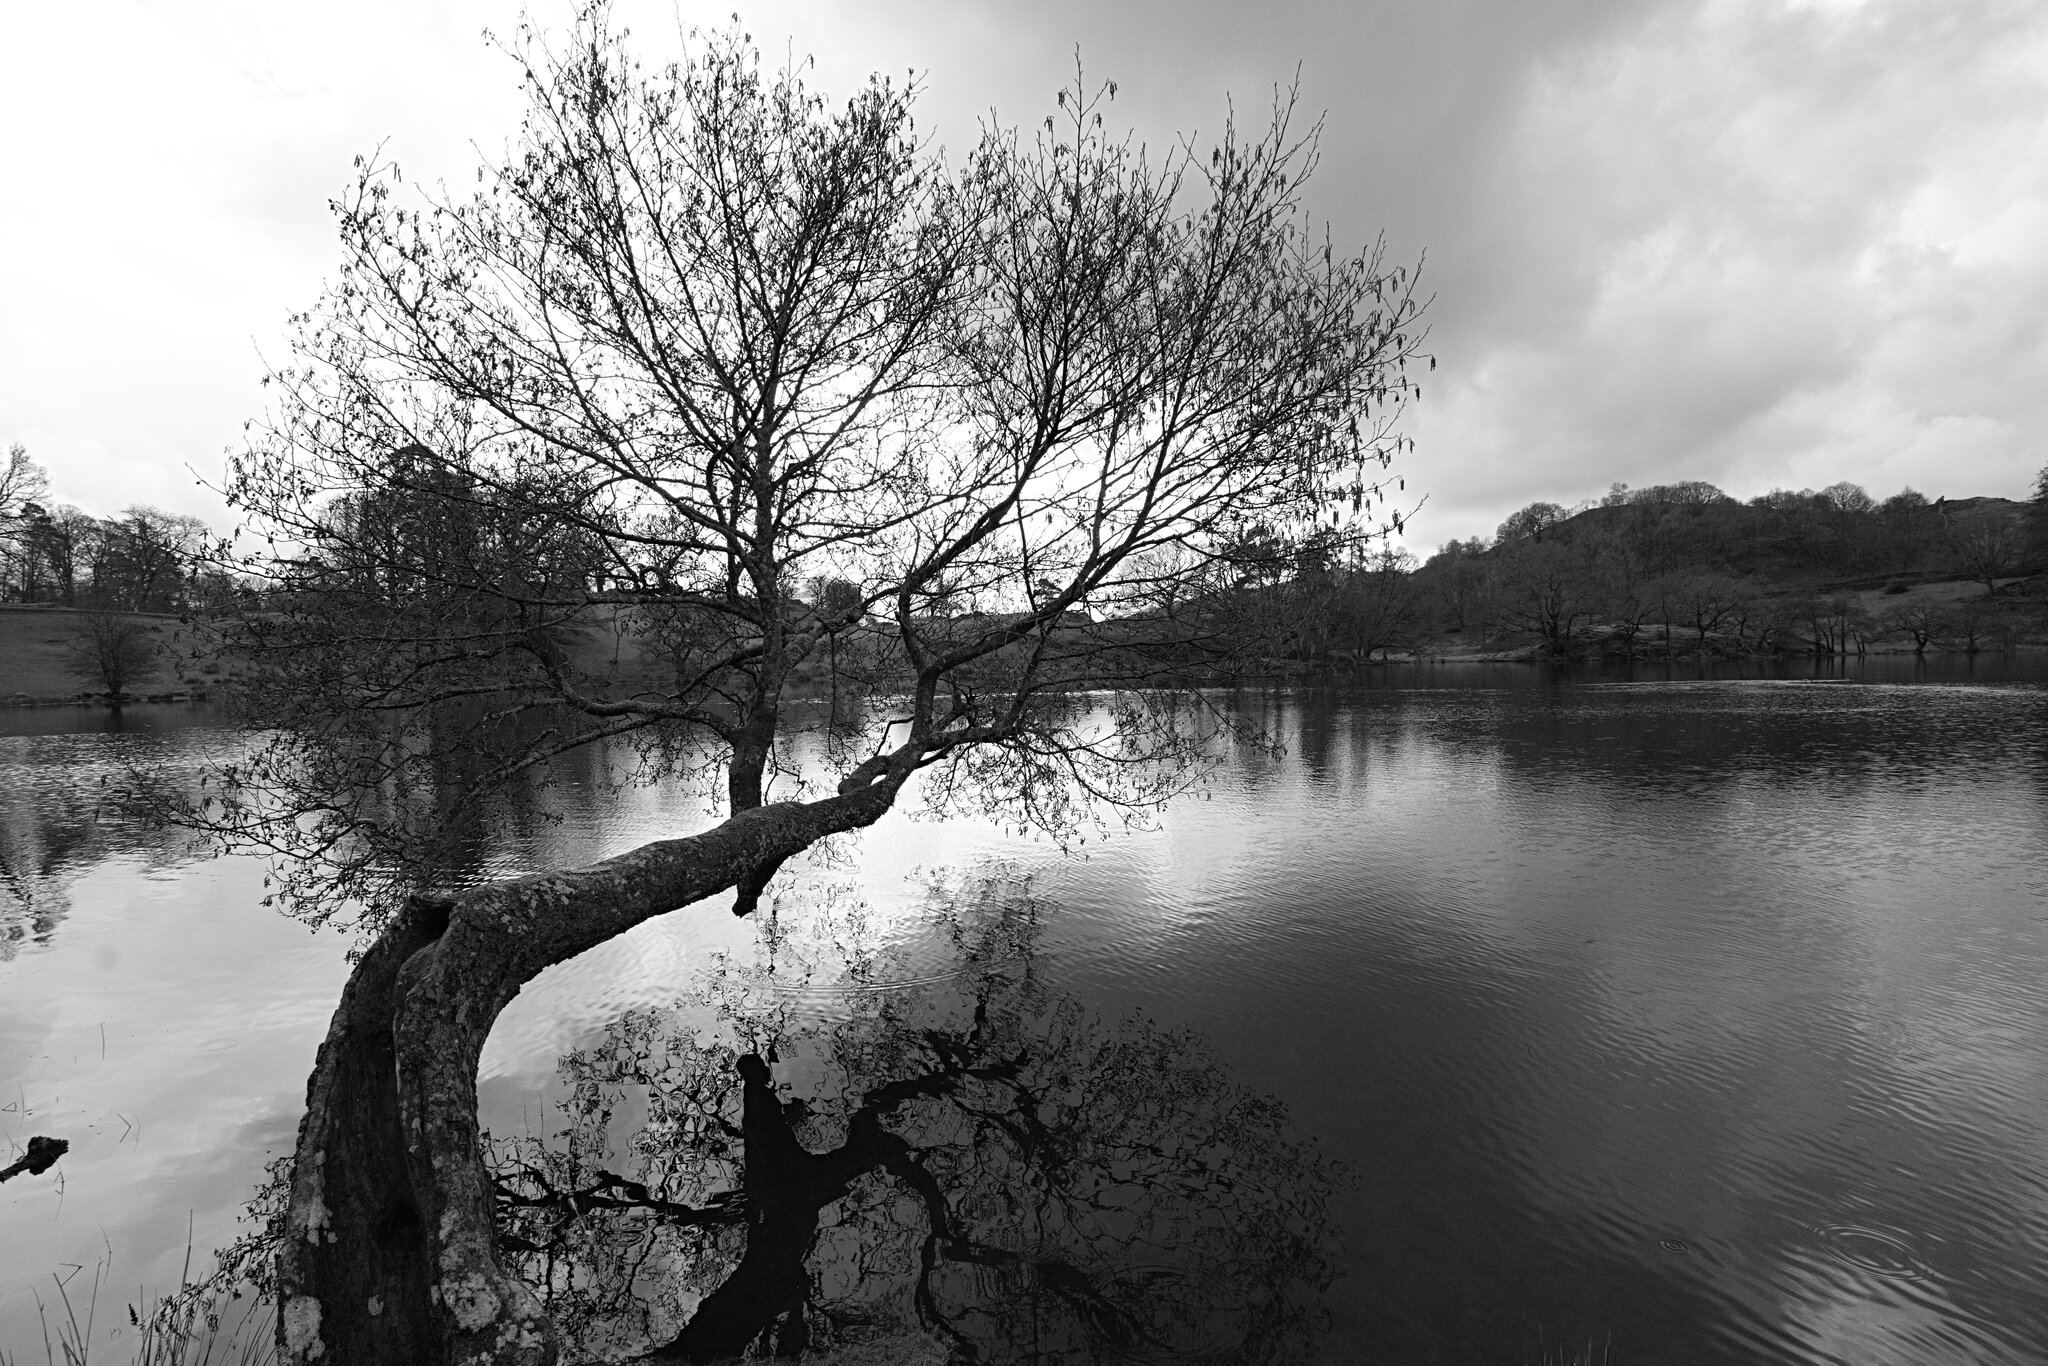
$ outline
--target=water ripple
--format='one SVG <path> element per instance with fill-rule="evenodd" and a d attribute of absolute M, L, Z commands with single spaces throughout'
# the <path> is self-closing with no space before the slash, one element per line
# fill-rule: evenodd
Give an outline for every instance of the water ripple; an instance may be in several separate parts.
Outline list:
<path fill-rule="evenodd" d="M 1813 1228 L 1813 1234 L 1828 1253 L 1847 1265 L 1890 1279 L 1917 1280 L 1931 1273 L 1903 1235 L 1874 1228 L 1850 1224 L 1826 1224 Z"/>

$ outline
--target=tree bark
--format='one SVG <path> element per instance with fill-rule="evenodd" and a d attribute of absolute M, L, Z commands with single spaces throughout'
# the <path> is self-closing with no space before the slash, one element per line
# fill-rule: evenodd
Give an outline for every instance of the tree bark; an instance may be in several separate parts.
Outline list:
<path fill-rule="evenodd" d="M 399 1124 L 392 1020 L 400 970 L 410 957 L 438 937 L 446 927 L 449 905 L 418 897 L 409 903 L 358 963 L 346 986 L 309 1083 L 306 1114 L 300 1128 L 288 1208 L 287 1237 L 278 1257 L 280 1343 L 287 1361 L 432 1361 L 440 1358 L 418 1204 L 404 1172 L 407 1158 Z"/>
<path fill-rule="evenodd" d="M 758 699 L 747 724 L 734 740 L 728 762 L 727 775 L 729 811 L 735 814 L 763 806 L 767 765 L 775 739 L 778 719 L 777 709 Z"/>
<path fill-rule="evenodd" d="M 498 1012 L 538 973 L 655 916 L 737 886 L 758 885 L 765 873 L 826 835 L 870 825 L 888 810 L 911 768 L 908 761 L 847 779 L 838 795 L 807 803 L 777 803 L 745 811 L 698 835 L 654 843 L 586 869 L 530 876 L 413 900 L 379 937 L 352 974 L 310 1080 L 289 1206 L 287 1243 L 278 1260 L 281 1359 L 285 1364 L 403 1362 L 435 1366 L 547 1366 L 558 1358 L 558 1335 L 532 1291 L 504 1268 L 496 1248 L 490 1176 L 481 1159 L 476 1087 L 478 1057 Z"/>

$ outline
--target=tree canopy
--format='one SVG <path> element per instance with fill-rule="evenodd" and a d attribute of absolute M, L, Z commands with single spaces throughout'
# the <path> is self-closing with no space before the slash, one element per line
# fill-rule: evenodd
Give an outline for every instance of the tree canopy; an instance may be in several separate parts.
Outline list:
<path fill-rule="evenodd" d="M 138 504 L 126 508 L 118 518 L 95 518 L 72 506 L 49 503 L 47 472 L 31 458 L 26 447 L 16 442 L 0 470 L 0 601 L 81 606 L 114 611 L 181 612 L 222 602 L 225 581 L 200 570 L 210 533 L 200 519 Z"/>
<path fill-rule="evenodd" d="M 344 257 L 339 283 L 300 322 L 294 364 L 271 377 L 280 399 L 232 468 L 228 494 L 257 533 L 235 570 L 268 589 L 237 645 L 263 665 L 251 715 L 281 740 L 238 773 L 215 817 L 292 857 L 287 889 L 307 907 L 376 900 L 378 874 L 421 845 L 420 811 L 452 817 L 519 773 L 593 740 L 631 734 L 722 769 L 728 810 L 756 808 L 776 773 L 778 725 L 794 680 L 837 640 L 863 635 L 872 691 L 892 697 L 840 782 L 860 786 L 936 765 L 1023 793 L 1082 777 L 1099 795 L 1116 789 L 1120 761 L 1172 747 L 1153 707 L 1123 709 L 1116 736 L 1084 736 L 1061 721 L 1061 690 L 1159 677 L 1164 642 L 1202 635 L 1186 604 L 1247 533 L 1368 537 L 1419 337 L 1412 275 L 1310 232 L 1298 200 L 1316 153 L 1282 98 L 1268 127 L 1154 157 L 1104 124 L 1113 89 L 1069 89 L 1036 131 L 990 130 L 956 172 L 914 138 L 911 92 L 878 79 L 835 108 L 791 70 L 768 74 L 740 35 L 708 36 L 683 64 L 645 72 L 597 10 L 558 52 L 529 35 L 518 49 L 533 102 L 520 142 L 471 199 L 409 198 L 395 168 L 368 161 L 338 209 Z M 389 794 L 424 785 L 432 794 L 395 816 Z"/>
<path fill-rule="evenodd" d="M 886 813 L 916 773 L 927 798 L 1059 828 L 1085 802 L 1155 802 L 1185 778 L 1192 737 L 1170 685 L 1200 681 L 1220 648 L 1235 549 L 1260 536 L 1329 553 L 1371 540 L 1420 338 L 1413 272 L 1334 246 L 1301 212 L 1317 146 L 1283 93 L 1267 126 L 1156 154 L 1106 124 L 1115 86 L 1069 88 L 1035 129 L 990 128 L 956 169 L 915 136 L 912 91 L 878 78 L 840 105 L 811 90 L 801 67 L 768 72 L 742 34 L 699 36 L 682 62 L 646 70 L 597 5 L 556 45 L 528 32 L 512 44 L 531 98 L 521 136 L 468 197 L 409 192 L 396 168 L 368 158 L 337 207 L 344 260 L 335 286 L 303 316 L 270 413 L 232 464 L 227 493 L 246 519 L 234 570 L 260 588 L 227 634 L 254 669 L 245 718 L 266 738 L 212 780 L 192 818 L 231 844 L 271 850 L 288 904 L 314 917 L 351 912 L 380 930 L 353 974 L 309 1089 L 279 1280 L 285 1359 L 549 1361 L 560 1337 L 543 1304 L 501 1258 L 475 1122 L 476 1060 L 495 1014 L 537 972 L 657 914 L 733 889 L 744 914 L 788 857 Z M 585 746 L 624 737 L 658 770 L 714 777 L 725 819 L 587 868 L 496 882 L 456 876 L 452 841 L 500 794 Z M 793 711 L 823 657 L 864 700 L 834 730 L 828 775 L 787 762 Z"/>

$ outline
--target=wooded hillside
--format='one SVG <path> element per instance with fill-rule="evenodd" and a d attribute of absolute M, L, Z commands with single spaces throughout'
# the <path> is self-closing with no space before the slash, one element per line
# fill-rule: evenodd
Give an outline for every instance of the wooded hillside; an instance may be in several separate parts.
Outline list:
<path fill-rule="evenodd" d="M 1909 489 L 1880 501 L 1852 482 L 1798 492 L 1779 490 L 1743 503 L 1702 482 L 1632 490 L 1617 484 L 1604 499 L 1570 508 L 1540 501 L 1512 515 L 1492 537 L 1449 542 L 1423 563 L 1392 550 L 1361 562 L 1334 564 L 1306 544 L 1243 575 L 1237 590 L 1257 597 L 1267 620 L 1286 622 L 1288 663 L 1345 662 L 1410 651 L 1424 656 L 1503 652 L 1558 657 L 1649 657 L 2004 649 L 2048 642 L 2048 470 L 2027 503 L 1994 497 L 1928 498 Z"/>

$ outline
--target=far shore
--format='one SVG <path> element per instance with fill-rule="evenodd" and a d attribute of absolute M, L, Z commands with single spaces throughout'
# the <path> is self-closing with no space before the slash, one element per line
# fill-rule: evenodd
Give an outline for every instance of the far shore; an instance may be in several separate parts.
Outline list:
<path fill-rule="evenodd" d="M 144 624 L 163 646 L 158 666 L 115 699 L 97 680 L 81 675 L 69 658 L 82 613 L 76 609 L 50 604 L 0 604 L 0 706 L 67 706 L 109 708 L 114 706 L 210 700 L 232 684 L 232 674 L 216 665 L 201 665 L 193 670 L 180 652 L 191 644 L 187 622 L 177 615 L 157 613 L 123 613 L 126 618 Z"/>
<path fill-rule="evenodd" d="M 0 604 L 0 707 L 67 707 L 104 709 L 133 705 L 175 705 L 217 700 L 239 688 L 234 662 L 207 659 L 195 648 L 190 620 L 172 614 L 128 613 L 162 642 L 159 665 L 118 698 L 81 673 L 70 657 L 80 610 L 49 604 Z M 1860 649 L 1816 654 L 1808 647 L 1762 653 L 1733 647 L 1724 637 L 1712 633 L 1703 647 L 1688 634 L 1665 640 L 1660 632 L 1642 632 L 1631 651 L 1615 633 L 1594 629 L 1570 655 L 1559 657 L 1538 643 L 1516 644 L 1492 640 L 1458 641 L 1439 638 L 1422 647 L 1378 652 L 1367 658 L 1341 654 L 1320 658 L 1271 658 L 1243 681 L 1340 675 L 1395 664 L 1624 664 L 1695 667 L 1774 661 L 1986 657 L 2015 653 L 1986 643 L 1977 650 L 1930 645 L 1919 652 L 1904 640 L 1866 640 Z M 1970 584 L 1946 583 L 1916 585 L 1918 596 L 1950 605 L 1969 592 Z M 826 692 L 824 678 L 799 677 L 800 691 Z M 2016 653 L 2036 655 L 2048 647 L 2033 640 L 2016 644 Z M 1879 592 L 1851 595 L 1872 600 L 1856 604 L 1874 613 L 1881 604 Z"/>

